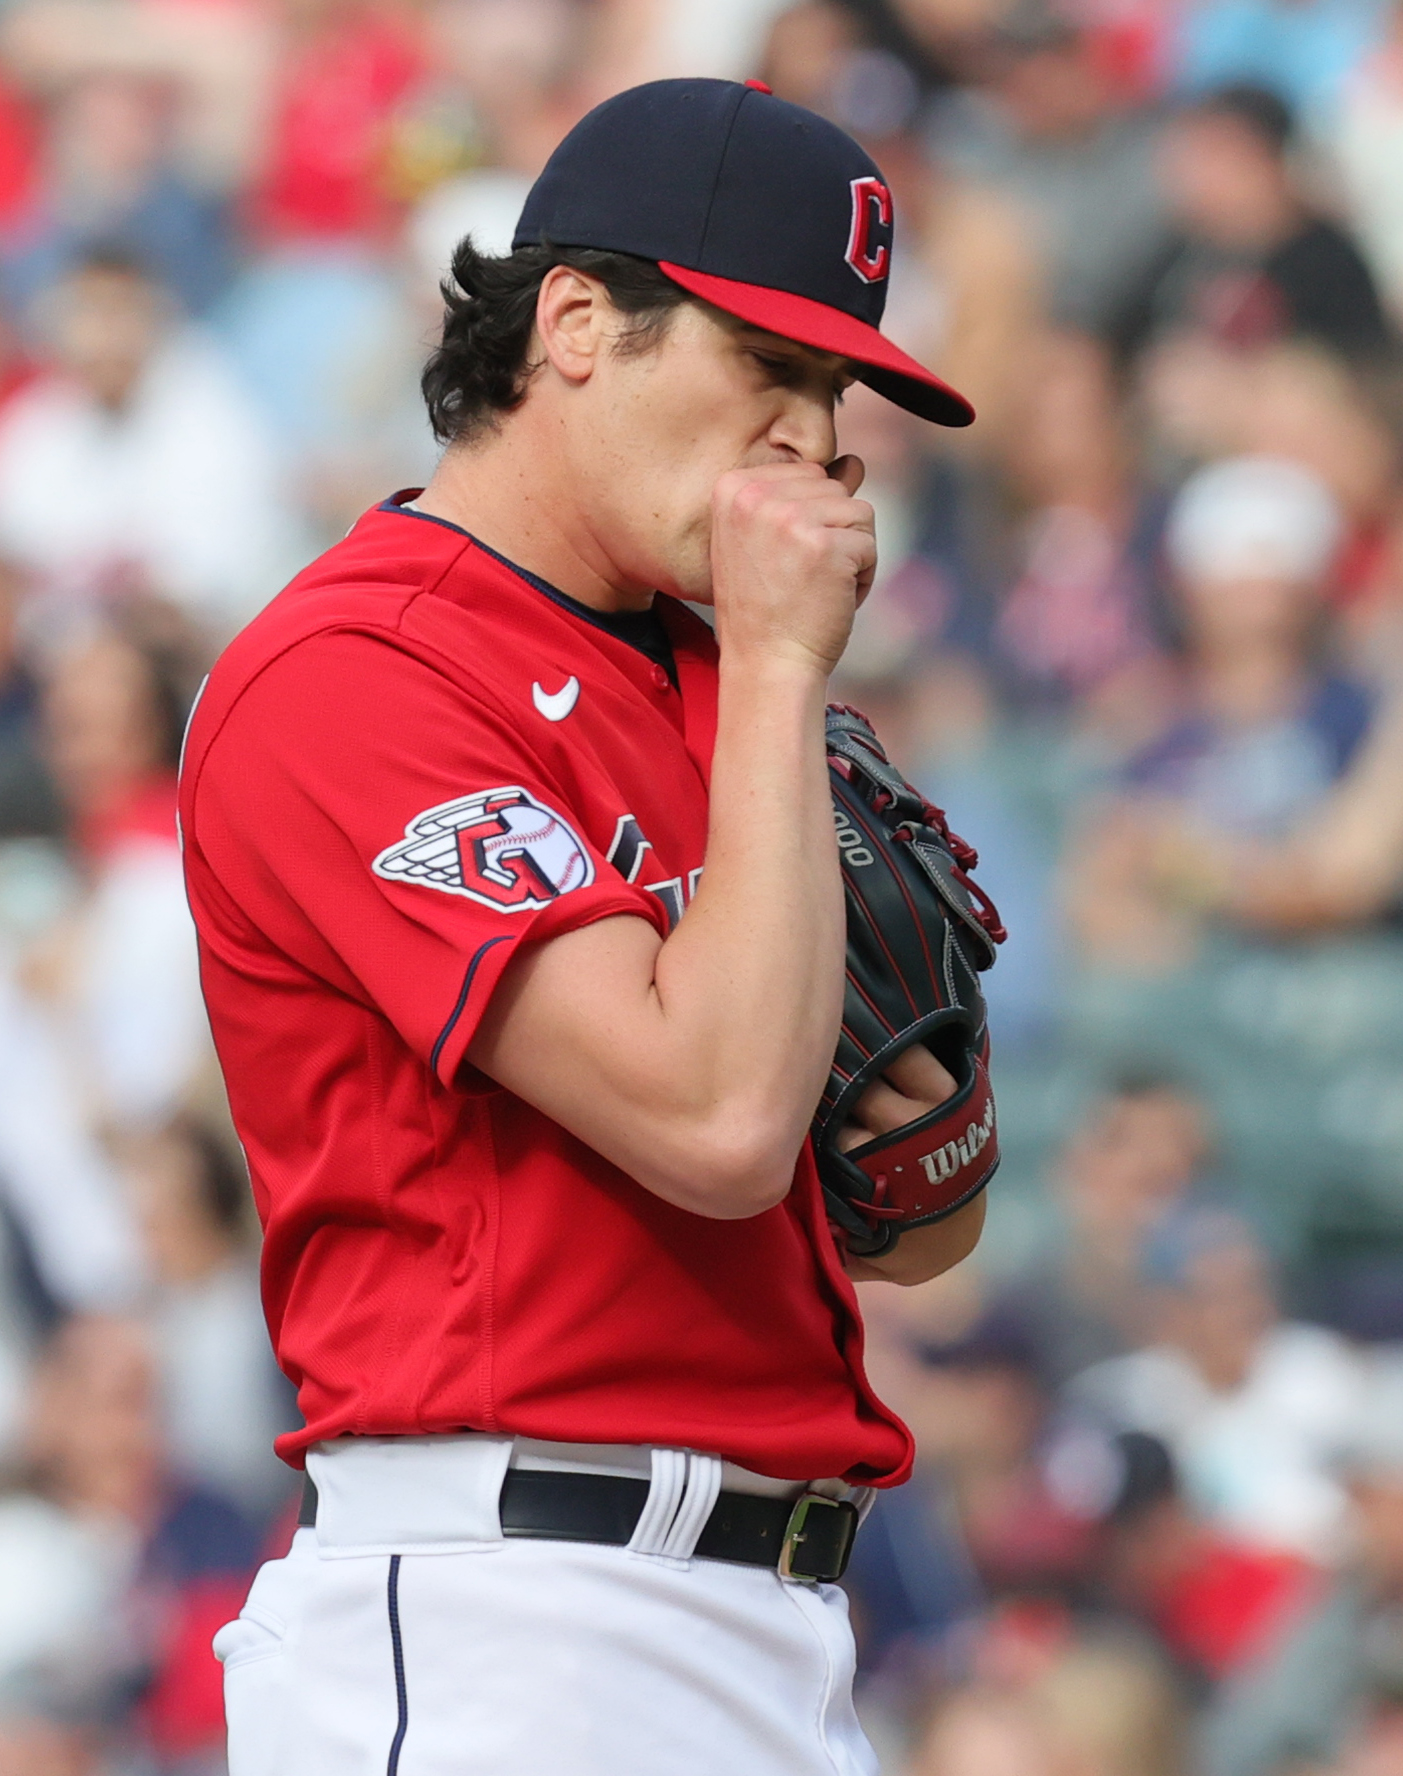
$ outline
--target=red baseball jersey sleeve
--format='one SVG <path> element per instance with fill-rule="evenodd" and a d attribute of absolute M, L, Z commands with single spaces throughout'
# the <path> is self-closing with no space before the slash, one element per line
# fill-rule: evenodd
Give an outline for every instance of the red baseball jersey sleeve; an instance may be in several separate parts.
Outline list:
<path fill-rule="evenodd" d="M 260 926 L 282 954 L 356 1002 L 387 1018 L 408 1048 L 450 1085 L 493 986 L 520 942 L 538 942 L 601 917 L 629 913 L 665 929 L 665 911 L 655 896 L 628 884 L 566 810 L 570 795 L 532 752 L 521 732 L 416 656 L 360 631 L 318 633 L 280 656 L 230 713 L 220 742 L 249 772 L 238 794 L 219 798 L 220 825 L 207 853 L 226 875 L 242 875 L 256 859 L 266 892 L 259 895 Z"/>

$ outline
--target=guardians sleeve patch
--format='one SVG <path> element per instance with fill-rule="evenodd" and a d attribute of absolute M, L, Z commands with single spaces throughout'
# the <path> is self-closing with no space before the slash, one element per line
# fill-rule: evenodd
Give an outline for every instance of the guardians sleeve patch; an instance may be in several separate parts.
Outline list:
<path fill-rule="evenodd" d="M 408 823 L 404 839 L 381 852 L 370 867 L 385 880 L 418 884 L 508 912 L 541 909 L 559 896 L 594 882 L 594 861 L 568 821 L 519 786 L 506 786 L 467 796 L 427 809 Z"/>

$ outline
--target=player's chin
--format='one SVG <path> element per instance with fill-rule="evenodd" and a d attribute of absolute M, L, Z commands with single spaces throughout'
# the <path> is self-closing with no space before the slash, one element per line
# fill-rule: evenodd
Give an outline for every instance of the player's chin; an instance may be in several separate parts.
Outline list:
<path fill-rule="evenodd" d="M 698 552 L 682 551 L 668 565 L 668 572 L 657 581 L 657 589 L 671 596 L 691 603 L 709 606 L 714 602 L 708 546 Z"/>

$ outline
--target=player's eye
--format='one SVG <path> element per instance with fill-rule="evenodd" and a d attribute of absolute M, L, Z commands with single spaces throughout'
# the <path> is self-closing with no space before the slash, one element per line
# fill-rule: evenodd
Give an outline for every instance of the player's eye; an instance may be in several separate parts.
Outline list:
<path fill-rule="evenodd" d="M 797 371 L 797 367 L 792 360 L 776 355 L 772 355 L 757 351 L 751 351 L 750 355 L 767 373 L 773 379 L 779 381 L 792 380 Z"/>

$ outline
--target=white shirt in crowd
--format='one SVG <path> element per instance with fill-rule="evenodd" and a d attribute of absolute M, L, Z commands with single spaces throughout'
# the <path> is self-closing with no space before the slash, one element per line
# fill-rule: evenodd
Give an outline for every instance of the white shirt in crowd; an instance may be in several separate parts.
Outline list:
<path fill-rule="evenodd" d="M 174 840 L 125 839 L 106 860 L 85 907 L 77 939 L 74 996 L 68 1004 L 70 1051 L 103 1116 L 125 1126 L 158 1125 L 176 1112 L 192 1078 L 204 1062 L 211 1042 L 199 981 L 196 935 L 186 899 L 180 855 Z"/>
<path fill-rule="evenodd" d="M 1071 1384 L 1074 1402 L 1119 1427 L 1159 1436 L 1174 1454 L 1191 1501 L 1223 1532 L 1256 1546 L 1294 1551 L 1314 1559 L 1329 1560 L 1339 1555 L 1348 1502 L 1334 1472 L 1339 1452 L 1357 1431 L 1367 1385 L 1361 1360 L 1343 1338 L 1321 1327 L 1285 1321 L 1264 1335 L 1243 1385 L 1232 1393 L 1217 1393 L 1182 1352 L 1170 1346 L 1153 1347 L 1093 1365 Z"/>
<path fill-rule="evenodd" d="M 0 957 L 0 1194 L 24 1229 L 45 1282 L 60 1304 L 71 1310 L 112 1310 L 130 1306 L 140 1289 L 142 1265 L 138 1238 L 121 1182 L 87 1127 L 53 1026 L 46 1014 L 22 993 Z"/>
<path fill-rule="evenodd" d="M 19 992 L 5 957 L 0 956 L 0 1197 L 24 1235 L 44 1283 L 60 1306 L 69 1310 L 111 1310 L 132 1307 L 141 1289 L 143 1264 L 137 1232 L 120 1181 L 90 1133 L 53 1027 L 44 1012 Z M 9 1238 L 0 1228 L 0 1463 L 15 1456 L 28 1387 L 32 1332 L 11 1280 Z"/>
<path fill-rule="evenodd" d="M 155 352 L 125 409 L 114 415 L 66 377 L 46 376 L 19 392 L 0 418 L 0 552 L 21 562 L 49 593 L 77 598 L 99 595 L 118 576 L 136 569 L 150 588 L 218 628 L 233 628 L 257 611 L 302 564 L 298 525 L 282 492 L 278 455 L 267 428 L 213 341 L 192 327 L 176 333 Z"/>
<path fill-rule="evenodd" d="M 272 1451 L 273 1438 L 291 1423 L 287 1401 L 279 1391 L 262 1310 L 256 1264 L 236 1262 L 188 1287 L 166 1285 L 153 1302 L 153 1328 L 161 1362 L 167 1432 L 173 1465 L 186 1477 L 203 1482 L 258 1516 L 287 1497 L 293 1484 L 289 1471 Z"/>
<path fill-rule="evenodd" d="M 0 1703 L 22 1713 L 24 1703 L 81 1705 L 92 1693 L 103 1694 L 114 1674 L 133 1661 L 133 1651 L 120 1605 L 133 1577 L 139 1550 L 128 1528 L 115 1519 L 82 1519 L 39 1497 L 16 1492 L 0 1500 L 0 1610 Z"/>
<path fill-rule="evenodd" d="M 1403 314 L 1403 184 L 1397 176 L 1403 148 L 1403 88 L 1398 51 L 1391 50 L 1368 59 L 1349 77 L 1324 129 L 1328 149 L 1332 149 L 1354 231 L 1396 319 Z"/>

